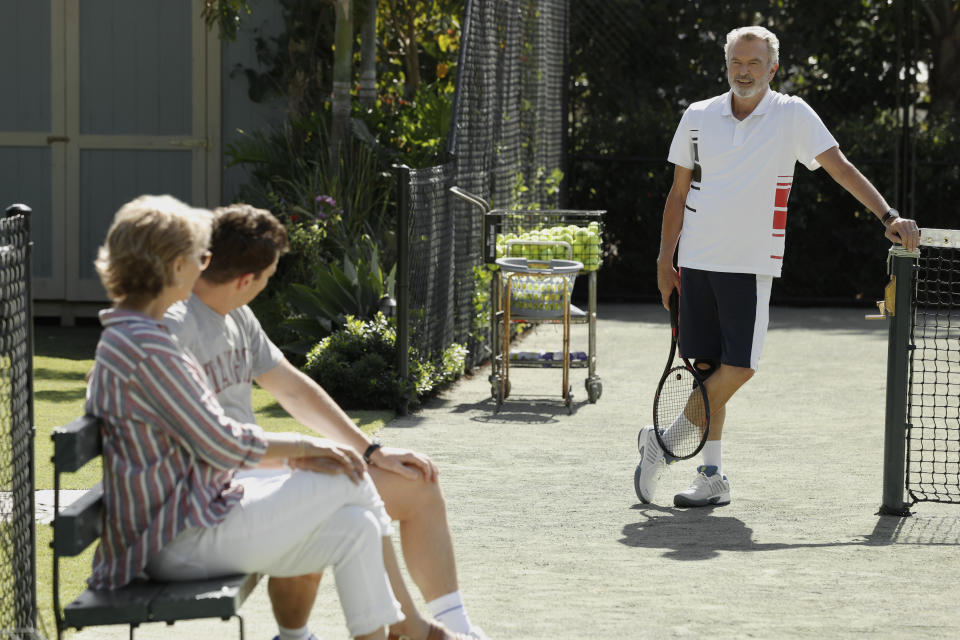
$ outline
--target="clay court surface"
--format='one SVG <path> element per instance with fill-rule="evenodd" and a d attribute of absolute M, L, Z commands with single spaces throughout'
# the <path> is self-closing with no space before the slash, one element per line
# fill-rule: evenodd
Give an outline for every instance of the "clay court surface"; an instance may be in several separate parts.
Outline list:
<path fill-rule="evenodd" d="M 560 370 L 512 370 L 512 396 L 496 415 L 484 367 L 415 414 L 392 421 L 380 435 L 384 442 L 429 453 L 440 465 L 458 557 L 461 587 L 471 616 L 493 639 L 728 638 L 960 638 L 960 505 L 916 504 L 912 518 L 880 517 L 887 322 L 864 320 L 864 309 L 774 308 L 760 371 L 728 406 L 724 445 L 724 470 L 731 480 L 732 504 L 714 509 L 682 510 L 672 507 L 672 495 L 693 480 L 696 461 L 678 463 L 663 473 L 655 505 L 640 505 L 633 490 L 637 429 L 650 422 L 651 400 L 669 349 L 667 313 L 655 305 L 604 305 L 598 310 L 598 373 L 603 377 L 603 396 L 589 405 L 583 385 L 584 370 L 573 370 L 574 412 L 570 416 L 560 401 Z M 234 638 L 235 622 L 204 621 L 142 627 L 136 638 Z M 310 626 L 326 640 L 347 637 L 331 576 L 325 578 Z M 247 639 L 268 640 L 276 633 L 263 583 L 244 607 Z M 560 330 L 543 324 L 520 342 L 524 350 L 559 350 Z M 127 629 L 100 627 L 73 635 L 77 638 L 126 638 Z M 574 348 L 586 342 L 585 326 L 574 328 Z"/>

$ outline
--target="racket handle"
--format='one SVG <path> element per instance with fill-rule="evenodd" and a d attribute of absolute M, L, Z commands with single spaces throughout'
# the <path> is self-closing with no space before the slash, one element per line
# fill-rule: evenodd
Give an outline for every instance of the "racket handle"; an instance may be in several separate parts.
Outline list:
<path fill-rule="evenodd" d="M 678 327 L 679 307 L 679 295 L 678 290 L 674 287 L 669 299 L 669 307 L 671 327 L 675 329 Z"/>

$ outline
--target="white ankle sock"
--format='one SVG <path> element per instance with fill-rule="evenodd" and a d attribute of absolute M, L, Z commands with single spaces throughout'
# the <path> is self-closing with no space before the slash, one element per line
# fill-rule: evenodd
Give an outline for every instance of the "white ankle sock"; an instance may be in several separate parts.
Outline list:
<path fill-rule="evenodd" d="M 460 592 L 455 591 L 427 603 L 427 609 L 436 620 L 455 633 L 470 633 L 471 625 Z"/>
<path fill-rule="evenodd" d="M 673 429 L 678 429 L 682 432 L 688 433 L 690 431 L 697 428 L 685 415 L 682 411 L 681 413 L 674 421 L 661 435 L 661 437 L 668 446 L 676 446 L 672 439 L 676 435 L 672 435 Z"/>
<path fill-rule="evenodd" d="M 298 629 L 289 629 L 278 625 L 278 640 L 309 640 L 311 635 L 308 624 Z"/>
<path fill-rule="evenodd" d="M 722 466 L 722 451 L 721 440 L 708 440 L 704 445 L 702 452 L 702 456 L 703 464 L 707 466 L 713 465 L 717 467 L 717 473 L 722 475 L 723 471 Z"/>

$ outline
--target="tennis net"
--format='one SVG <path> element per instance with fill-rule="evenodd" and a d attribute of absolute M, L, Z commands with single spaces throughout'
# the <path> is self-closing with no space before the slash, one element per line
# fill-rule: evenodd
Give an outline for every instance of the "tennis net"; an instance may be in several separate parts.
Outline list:
<path fill-rule="evenodd" d="M 907 347 L 908 356 L 906 454 L 906 490 L 912 502 L 922 501 L 960 503 L 960 231 L 930 229 L 924 231 L 919 256 L 915 257 L 911 287 L 911 325 Z"/>

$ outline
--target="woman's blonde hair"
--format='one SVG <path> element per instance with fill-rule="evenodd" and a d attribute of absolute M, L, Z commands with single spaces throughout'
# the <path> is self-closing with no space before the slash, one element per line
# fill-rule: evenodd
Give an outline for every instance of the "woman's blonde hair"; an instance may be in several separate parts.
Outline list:
<path fill-rule="evenodd" d="M 115 304 L 120 302 L 142 304 L 158 296 L 165 286 L 173 283 L 173 269 L 175 260 L 181 256 L 198 256 L 209 246 L 212 216 L 209 211 L 192 208 L 170 195 L 145 195 L 137 198 L 121 207 L 115 215 L 104 244 L 98 251 L 95 267 L 108 296 Z"/>

